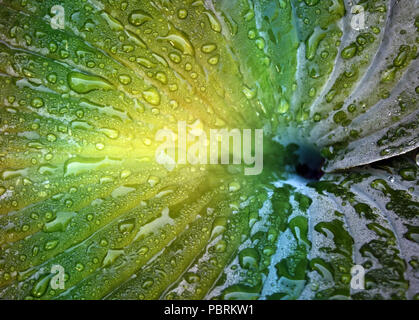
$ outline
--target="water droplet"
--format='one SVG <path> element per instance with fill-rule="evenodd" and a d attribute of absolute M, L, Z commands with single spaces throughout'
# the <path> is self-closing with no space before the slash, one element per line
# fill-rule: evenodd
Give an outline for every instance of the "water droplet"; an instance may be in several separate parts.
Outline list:
<path fill-rule="evenodd" d="M 252 88 L 250 88 L 246 86 L 243 89 L 243 93 L 245 94 L 246 98 L 250 100 L 254 98 L 256 96 L 257 90 Z"/>
<path fill-rule="evenodd" d="M 289 105 L 288 101 L 284 98 L 281 98 L 278 108 L 278 112 L 281 114 L 286 113 L 289 109 Z"/>
<path fill-rule="evenodd" d="M 143 246 L 138 250 L 138 254 L 141 255 L 145 255 L 149 250 L 149 248 L 145 246 Z"/>
<path fill-rule="evenodd" d="M 121 186 L 112 191 L 111 196 L 114 198 L 116 198 L 124 196 L 136 190 L 135 188 L 126 186 Z"/>
<path fill-rule="evenodd" d="M 259 38 L 257 39 L 256 40 L 256 46 L 259 48 L 257 49 L 263 50 L 265 47 L 265 40 L 263 38 Z"/>
<path fill-rule="evenodd" d="M 229 191 L 231 192 L 235 192 L 241 189 L 239 188 L 241 187 L 239 183 L 237 182 L 231 182 L 229 185 Z"/>
<path fill-rule="evenodd" d="M 76 270 L 80 272 L 84 270 L 84 265 L 81 263 L 77 263 L 75 267 Z"/>
<path fill-rule="evenodd" d="M 47 135 L 47 140 L 50 142 L 54 142 L 58 139 L 57 138 L 54 134 L 50 133 Z"/>
<path fill-rule="evenodd" d="M 119 136 L 119 131 L 115 129 L 107 128 L 100 128 L 99 131 L 102 132 L 106 136 L 111 139 L 117 139 Z"/>
<path fill-rule="evenodd" d="M 152 279 L 148 279 L 150 280 L 147 280 L 143 283 L 142 288 L 144 289 L 148 289 L 153 285 L 154 281 Z"/>
<path fill-rule="evenodd" d="M 330 103 L 331 102 L 332 102 L 335 97 L 337 92 L 333 89 L 329 91 L 325 97 L 326 102 Z"/>
<path fill-rule="evenodd" d="M 210 23 L 211 29 L 216 32 L 220 33 L 221 31 L 221 25 L 215 16 L 210 12 L 207 11 L 203 13 L 206 14 Z"/>
<path fill-rule="evenodd" d="M 306 57 L 308 60 L 312 60 L 315 56 L 320 42 L 325 38 L 326 34 L 326 32 L 319 27 L 317 26 L 309 38 L 306 43 Z"/>
<path fill-rule="evenodd" d="M 416 172 L 415 168 L 411 167 L 409 168 L 404 168 L 400 170 L 400 176 L 405 180 L 410 181 L 414 181 L 416 178 Z"/>
<path fill-rule="evenodd" d="M 102 267 L 107 267 L 114 263 L 116 259 L 124 253 L 124 251 L 122 250 L 115 250 L 109 249 L 107 252 L 107 254 L 103 260 L 102 265 Z"/>
<path fill-rule="evenodd" d="M 227 246 L 227 242 L 223 240 L 219 240 L 215 246 L 215 252 L 220 253 L 222 253 L 226 251 Z"/>
<path fill-rule="evenodd" d="M 241 267 L 245 269 L 257 269 L 259 262 L 260 258 L 259 254 L 256 249 L 252 248 L 247 248 L 240 251 L 239 256 L 239 262 Z"/>
<path fill-rule="evenodd" d="M 385 70 L 382 74 L 382 81 L 385 82 L 390 82 L 394 80 L 396 75 L 396 68 L 392 68 Z"/>
<path fill-rule="evenodd" d="M 135 225 L 135 219 L 133 218 L 131 219 L 130 219 L 120 222 L 118 227 L 119 231 L 123 234 L 127 234 L 131 232 L 134 229 Z"/>
<path fill-rule="evenodd" d="M 51 274 L 52 275 L 47 275 L 42 277 L 34 286 L 31 293 L 33 297 L 38 298 L 42 297 L 45 293 L 48 287 L 50 281 L 53 275 Z"/>
<path fill-rule="evenodd" d="M 256 38 L 256 31 L 252 29 L 248 31 L 248 37 L 251 41 L 252 40 Z"/>
<path fill-rule="evenodd" d="M 156 75 L 156 79 L 162 83 L 165 84 L 167 84 L 167 80 L 168 82 L 166 74 L 163 72 L 157 72 Z"/>
<path fill-rule="evenodd" d="M 75 212 L 58 212 L 54 220 L 49 222 L 45 224 L 44 229 L 44 231 L 50 233 L 50 232 L 65 231 L 67 227 L 71 220 L 76 214 Z"/>
<path fill-rule="evenodd" d="M 154 176 L 150 176 L 148 179 L 148 182 L 151 187 L 154 187 L 158 182 L 159 184 L 160 179 L 158 177 Z"/>
<path fill-rule="evenodd" d="M 143 57 L 137 57 L 136 60 L 137 63 L 144 67 L 148 69 L 154 68 L 156 65 L 154 63 L 147 59 Z"/>
<path fill-rule="evenodd" d="M 44 102 L 42 98 L 36 97 L 37 98 L 33 98 L 31 102 L 31 106 L 35 108 L 41 108 L 44 104 Z"/>
<path fill-rule="evenodd" d="M 107 158 L 89 158 L 75 157 L 66 161 L 64 168 L 64 176 L 77 175 L 88 172 L 90 172 L 93 170 L 107 166 L 114 165 L 120 165 L 121 162 L 118 160 L 114 160 Z"/>
<path fill-rule="evenodd" d="M 320 1 L 318 0 L 304 0 L 305 4 L 308 6 L 314 6 Z"/>
<path fill-rule="evenodd" d="M 32 256 L 37 256 L 37 255 L 39 252 L 39 247 L 38 246 L 34 246 L 32 249 Z"/>
<path fill-rule="evenodd" d="M 404 65 L 406 61 L 408 56 L 408 51 L 406 50 L 404 50 L 400 52 L 399 53 L 395 59 L 394 58 L 393 65 L 396 67 L 400 67 Z"/>
<path fill-rule="evenodd" d="M 122 31 L 124 28 L 121 22 L 106 12 L 104 10 L 101 14 L 101 15 L 105 20 L 108 24 L 110 28 L 114 31 Z"/>
<path fill-rule="evenodd" d="M 178 12 L 178 18 L 181 19 L 185 19 L 188 15 L 188 13 L 186 9 L 179 9 Z"/>
<path fill-rule="evenodd" d="M 161 40 L 167 40 L 170 44 L 171 46 L 180 51 L 184 54 L 187 55 L 194 56 L 194 49 L 191 42 L 190 41 L 185 33 L 176 29 L 171 25 L 170 26 L 170 27 L 168 35 L 163 37 L 159 37 L 156 39 Z"/>
<path fill-rule="evenodd" d="M 46 243 L 44 247 L 46 251 L 47 250 L 51 250 L 53 249 L 58 245 L 59 241 L 59 240 L 54 239 L 56 240 L 51 240 Z"/>
<path fill-rule="evenodd" d="M 143 92 L 143 98 L 149 103 L 155 106 L 156 106 L 160 104 L 160 95 L 158 91 L 153 87 Z"/>
<path fill-rule="evenodd" d="M 55 84 L 57 80 L 57 75 L 54 73 L 52 73 L 47 76 L 47 81 L 53 84 Z"/>
<path fill-rule="evenodd" d="M 70 72 L 68 76 L 68 82 L 71 89 L 76 92 L 80 94 L 87 93 L 91 91 L 101 89 L 107 90 L 113 88 L 113 86 L 105 80 L 97 76 L 93 76 L 84 74 L 77 72 Z"/>
<path fill-rule="evenodd" d="M 96 143 L 95 147 L 96 147 L 97 150 L 103 150 L 105 146 L 103 145 L 105 144 L 100 143 Z"/>
<path fill-rule="evenodd" d="M 341 55 L 343 59 L 349 59 L 355 56 L 355 55 L 357 51 L 357 45 L 354 43 L 343 49 Z"/>
<path fill-rule="evenodd" d="M 212 52 L 217 49 L 217 46 L 214 44 L 206 44 L 201 47 L 202 52 L 203 52 L 207 54 L 211 53 Z"/>
<path fill-rule="evenodd" d="M 170 60 L 175 63 L 178 64 L 181 62 L 181 57 L 176 53 L 170 53 L 169 56 Z"/>
<path fill-rule="evenodd" d="M 251 9 L 247 11 L 244 16 L 244 20 L 248 22 L 252 20 L 253 19 L 255 15 L 254 10 Z"/>
<path fill-rule="evenodd" d="M 212 227 L 211 235 L 211 239 L 215 238 L 221 234 L 226 230 L 227 223 L 227 219 L 224 217 L 217 217 L 214 221 Z"/>
<path fill-rule="evenodd" d="M 208 59 L 208 63 L 212 65 L 214 65 L 218 64 L 219 60 L 219 55 L 216 55 Z"/>
<path fill-rule="evenodd" d="M 127 84 L 131 83 L 131 77 L 128 75 L 119 75 L 118 79 L 120 83 L 124 85 L 129 85 Z"/>
<path fill-rule="evenodd" d="M 192 284 L 195 283 L 199 283 L 201 279 L 197 274 L 191 272 L 187 272 L 185 275 L 185 279 L 188 283 Z"/>
<path fill-rule="evenodd" d="M 129 23 L 133 25 L 134 26 L 140 26 L 147 22 L 152 20 L 152 17 L 147 13 L 141 10 L 136 10 L 132 12 L 131 12 L 128 19 Z"/>

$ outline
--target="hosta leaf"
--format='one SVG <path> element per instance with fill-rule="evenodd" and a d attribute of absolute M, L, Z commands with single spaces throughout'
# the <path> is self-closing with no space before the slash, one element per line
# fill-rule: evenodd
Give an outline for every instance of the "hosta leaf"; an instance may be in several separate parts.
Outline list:
<path fill-rule="evenodd" d="M 351 27 L 350 1 L 284 0 L 187 1 L 173 0 L 136 1 L 78 0 L 57 2 L 50 0 L 0 1 L 0 299 L 229 299 L 418 298 L 417 245 L 418 223 L 417 164 L 407 156 L 367 166 L 376 161 L 406 153 L 418 147 L 417 59 L 418 1 L 401 4 L 394 0 L 358 1 L 366 12 L 365 30 L 357 31 Z M 246 176 L 243 165 L 180 163 L 160 164 L 156 157 L 160 142 L 156 135 L 162 128 L 176 133 L 182 124 L 189 136 L 202 129 L 207 134 L 212 129 L 264 129 L 264 171 L 260 175 Z M 350 268 L 358 263 L 366 269 L 366 289 L 358 292 L 350 289 Z M 64 271 L 64 287 L 53 287 L 57 266 Z M 331 172 L 318 181 L 305 180 L 320 177 L 321 153 L 327 160 L 324 170 Z M 60 9 L 63 14 L 62 25 L 55 25 Z"/>
<path fill-rule="evenodd" d="M 413 1 L 406 5 L 396 1 L 377 0 L 361 1 L 358 5 L 363 8 L 365 23 L 361 31 L 353 27 L 352 2 L 340 0 L 328 1 L 261 1 L 213 1 L 214 11 L 228 27 L 226 36 L 242 62 L 247 96 L 251 97 L 263 116 L 273 119 L 274 130 L 285 143 L 298 141 L 302 144 L 315 145 L 328 161 L 325 167 L 327 171 L 350 168 L 408 152 L 418 147 L 417 134 L 417 32 L 418 2 Z"/>
<path fill-rule="evenodd" d="M 270 197 L 259 212 L 260 220 L 253 224 L 249 237 L 241 246 L 238 253 L 226 271 L 224 281 L 210 293 L 209 297 L 220 296 L 224 298 L 301 299 L 394 299 L 417 298 L 419 289 L 418 270 L 418 227 L 419 202 L 417 165 L 410 157 L 406 157 L 355 169 L 349 174 L 327 174 L 319 182 L 311 182 L 306 185 L 296 178 L 285 182 L 274 182 L 275 187 L 269 190 Z M 351 269 L 356 264 L 365 268 L 365 290 L 351 289 Z"/>
<path fill-rule="evenodd" d="M 301 0 L 296 9 L 301 20 L 308 22 L 313 30 L 310 36 L 315 38 L 318 47 L 313 54 L 310 44 L 310 38 L 299 49 L 302 55 L 305 51 L 305 58 L 298 59 L 303 72 L 299 72 L 298 84 L 294 99 L 295 116 L 300 125 L 289 130 L 291 136 L 300 135 L 302 139 L 316 145 L 328 160 L 326 171 L 349 168 L 410 151 L 418 147 L 417 134 L 418 107 L 417 94 L 418 79 L 417 46 L 417 31 L 418 1 L 413 1 L 406 4 L 396 1 L 361 1 L 360 5 L 365 9 L 365 29 L 361 31 L 355 30 L 352 26 L 349 1 L 333 1 L 328 14 L 326 9 L 319 8 L 327 3 L 321 1 L 315 6 L 307 8 Z M 330 11 L 342 13 L 344 5 L 348 14 L 336 24 L 330 24 L 327 30 L 315 13 L 319 11 L 330 18 Z"/>

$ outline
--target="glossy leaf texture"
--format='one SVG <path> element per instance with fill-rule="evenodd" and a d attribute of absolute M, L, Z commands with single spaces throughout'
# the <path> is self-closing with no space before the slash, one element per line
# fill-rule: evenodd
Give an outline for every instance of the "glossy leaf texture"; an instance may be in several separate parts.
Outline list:
<path fill-rule="evenodd" d="M 260 211 L 260 219 L 252 225 L 248 238 L 241 246 L 238 253 L 225 272 L 223 283 L 210 292 L 209 297 L 244 299 L 258 298 L 269 299 L 417 299 L 419 286 L 418 267 L 418 215 L 419 209 L 418 168 L 412 153 L 402 158 L 386 160 L 370 166 L 364 166 L 343 174 L 327 174 L 319 181 L 304 184 L 299 177 L 273 182 L 268 191 L 270 196 Z M 365 271 L 364 289 L 352 288 L 351 280 L 354 275 L 352 269 L 355 265 L 362 266 Z"/>
<path fill-rule="evenodd" d="M 417 134 L 418 78 L 417 47 L 419 4 L 417 0 L 406 3 L 398 1 L 362 1 L 358 2 L 337 0 L 327 1 L 292 0 L 283 1 L 214 1 L 215 10 L 229 27 L 227 36 L 242 61 L 246 81 L 254 94 L 255 104 L 261 108 L 263 114 L 272 119 L 274 130 L 284 143 L 297 142 L 317 147 L 328 161 L 325 167 L 327 171 L 350 168 L 408 152 L 418 147 Z M 358 25 L 358 11 L 362 16 L 362 25 Z M 245 40 L 251 38 L 253 43 Z"/>
<path fill-rule="evenodd" d="M 149 1 L 99 0 L 61 1 L 63 26 L 55 26 L 57 0 L 2 0 L 0 4 L 0 297 L 6 299 L 235 299 L 416 298 L 418 291 L 418 223 L 417 162 L 414 152 L 400 157 L 418 147 L 418 75 L 417 51 L 419 23 L 419 1 L 358 0 L 365 13 L 365 29 L 353 29 L 350 1 L 286 0 Z M 155 156 L 160 143 L 155 137 L 160 128 L 177 132 L 179 123 L 185 123 L 189 135 L 196 130 L 225 129 L 264 129 L 264 172 L 256 177 L 243 175 L 244 165 L 213 165 L 179 164 L 169 168 L 157 163 Z M 322 153 L 327 160 L 325 168 L 329 173 L 317 182 L 310 182 L 294 174 L 299 148 Z M 350 289 L 350 268 L 359 263 L 366 269 L 366 290 L 359 292 Z M 51 287 L 52 269 L 58 265 L 65 269 L 65 289 Z M 387 163 L 367 164 L 391 157 Z"/>

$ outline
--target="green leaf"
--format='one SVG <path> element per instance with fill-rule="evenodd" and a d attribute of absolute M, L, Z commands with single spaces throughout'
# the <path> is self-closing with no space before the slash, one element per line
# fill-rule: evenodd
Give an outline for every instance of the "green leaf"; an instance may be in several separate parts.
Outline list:
<path fill-rule="evenodd" d="M 301 25 L 301 32 L 305 31 L 313 40 L 308 39 L 304 46 L 300 46 L 300 50 L 306 53 L 306 59 L 300 58 L 300 75 L 297 81 L 297 89 L 293 98 L 294 112 L 298 125 L 294 125 L 285 133 L 278 133 L 283 137 L 283 141 L 294 140 L 296 135 L 310 144 L 315 144 L 328 161 L 325 168 L 328 172 L 370 163 L 410 151 L 418 147 L 417 133 L 418 129 L 417 70 L 417 7 L 413 2 L 406 5 L 399 2 L 387 1 L 363 1 L 361 5 L 365 13 L 365 30 L 357 31 L 351 27 L 352 16 L 348 11 L 344 18 L 333 24 L 329 18 L 328 30 L 321 16 L 333 17 L 322 6 L 327 6 L 325 2 L 319 2 L 316 6 L 308 7 L 301 1 L 296 7 L 298 21 Z M 342 1 L 333 1 L 333 8 L 344 6 Z M 311 43 L 316 43 L 317 50 L 312 49 Z M 308 26 L 304 26 L 304 21 L 309 21 Z M 320 16 L 316 15 L 320 9 Z"/>
<path fill-rule="evenodd" d="M 286 183 L 279 181 L 274 183 L 276 187 L 270 190 L 270 197 L 259 212 L 261 220 L 253 225 L 248 239 L 239 247 L 239 253 L 227 268 L 225 281 L 208 294 L 210 298 L 216 296 L 242 298 L 249 291 L 261 299 L 407 299 L 417 298 L 419 289 L 418 274 L 418 226 L 419 212 L 418 173 L 417 164 L 409 157 L 403 157 L 369 166 L 360 167 L 344 174 L 327 174 L 319 182 L 311 182 L 306 185 L 297 179 L 290 179 Z M 365 290 L 351 288 L 351 268 L 357 264 L 365 269 Z M 240 264 L 240 255 L 244 252 L 248 252 L 252 248 L 252 256 L 258 257 L 256 267 Z"/>
<path fill-rule="evenodd" d="M 418 298 L 418 157 L 418 81 L 417 77 L 418 9 L 415 3 L 384 0 L 359 1 L 366 15 L 365 30 L 353 29 L 350 1 L 244 0 L 62 1 L 60 11 L 55 0 L 4 1 L 0 8 L 0 299 L 303 299 L 349 298 L 360 299 Z M 258 176 L 245 176 L 244 165 L 174 163 L 172 167 L 159 164 L 155 157 L 161 142 L 157 137 L 160 128 L 177 132 L 181 123 L 191 135 L 199 129 L 208 134 L 211 129 L 264 129 L 264 171 Z M 295 173 L 302 167 L 318 170 L 319 152 L 327 159 L 323 169 L 328 173 L 319 181 L 309 181 Z M 366 289 L 358 291 L 350 288 L 352 266 L 361 264 L 366 271 Z M 54 286 L 57 276 L 63 276 L 63 286 Z M 62 10 L 63 26 L 54 24 Z M 175 146 L 178 156 L 183 146 Z"/>

